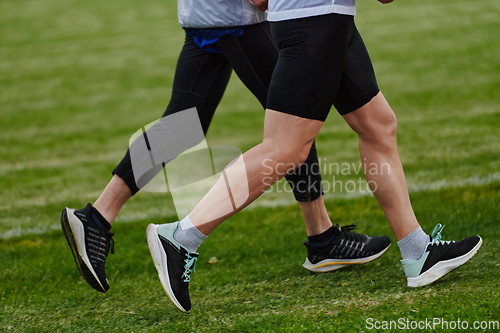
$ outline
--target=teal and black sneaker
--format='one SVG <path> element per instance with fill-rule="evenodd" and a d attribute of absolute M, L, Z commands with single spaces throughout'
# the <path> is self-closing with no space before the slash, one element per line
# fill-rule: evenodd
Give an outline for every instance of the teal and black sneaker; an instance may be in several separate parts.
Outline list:
<path fill-rule="evenodd" d="M 186 248 L 177 242 L 173 236 L 179 222 L 175 222 L 161 225 L 150 224 L 147 229 L 147 240 L 151 255 L 155 265 L 161 283 L 166 293 L 177 308 L 184 312 L 189 312 L 191 308 L 191 303 L 189 295 L 189 285 L 191 272 L 194 272 L 196 262 L 198 255 L 197 253 L 189 253 Z"/>
<path fill-rule="evenodd" d="M 452 241 L 441 241 L 441 233 L 445 225 L 437 224 L 432 233 L 430 242 L 427 245 L 426 250 L 420 259 L 416 260 L 409 260 L 407 259 L 401 260 L 407 279 L 408 287 L 416 287 L 428 285 L 454 269 L 462 265 L 474 256 L 482 244 L 482 239 L 478 236 L 474 236 L 468 237 L 458 242 Z"/>

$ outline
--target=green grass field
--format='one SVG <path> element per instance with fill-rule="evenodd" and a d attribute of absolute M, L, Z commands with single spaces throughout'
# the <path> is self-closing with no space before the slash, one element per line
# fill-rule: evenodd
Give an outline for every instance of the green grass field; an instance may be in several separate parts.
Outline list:
<path fill-rule="evenodd" d="M 358 0 L 357 24 L 370 51 L 381 89 L 398 116 L 398 143 L 415 212 L 424 230 L 430 232 L 436 223 L 446 224 L 443 239 L 459 239 L 476 233 L 483 237 L 483 247 L 469 263 L 428 287 L 407 289 L 397 246 L 383 214 L 374 197 L 359 192 L 327 191 L 325 199 L 332 221 L 342 225 L 358 221 L 362 233 L 391 235 L 393 246 L 379 259 L 363 266 L 346 268 L 329 274 L 314 275 L 303 269 L 305 231 L 300 213 L 290 194 L 281 192 L 282 182 L 255 203 L 223 224 L 201 245 L 199 262 L 190 287 L 194 310 L 185 316 L 172 305 L 160 285 L 144 238 L 147 224 L 176 220 L 173 202 L 168 194 L 139 193 L 126 205 L 115 224 L 115 253 L 108 258 L 107 271 L 111 289 L 103 295 L 95 291 L 82 280 L 59 226 L 60 211 L 66 206 L 78 208 L 95 200 L 110 178 L 110 173 L 127 148 L 129 138 L 138 128 L 160 117 L 169 100 L 176 60 L 184 38 L 176 19 L 176 2 L 50 0 L 44 1 L 0 1 L 0 332 L 170 332 L 197 331 L 270 332 L 368 332 L 367 319 L 383 321 L 441 319 L 448 321 L 500 321 L 500 222 L 500 129 L 500 2 L 493 0 L 438 2 L 429 0 L 399 1 L 384 6 L 374 0 Z M 208 144 L 235 145 L 244 151 L 261 141 L 263 113 L 255 99 L 234 75 L 207 137 Z M 317 139 L 320 158 L 327 163 L 359 163 L 357 138 L 333 110 Z M 324 180 L 356 181 L 362 174 L 342 175 L 326 172 Z M 208 264 L 210 257 L 217 257 L 217 263 Z"/>

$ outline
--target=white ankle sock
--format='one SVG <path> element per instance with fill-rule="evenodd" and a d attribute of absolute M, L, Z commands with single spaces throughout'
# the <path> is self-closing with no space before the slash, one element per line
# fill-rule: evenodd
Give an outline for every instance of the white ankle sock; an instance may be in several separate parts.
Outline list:
<path fill-rule="evenodd" d="M 404 259 L 416 260 L 420 258 L 424 254 L 427 244 L 430 240 L 429 236 L 424 232 L 420 226 L 415 229 L 409 234 L 405 237 L 399 241 L 397 243 L 400 249 L 401 254 Z"/>
<path fill-rule="evenodd" d="M 207 236 L 200 232 L 193 224 L 188 215 L 182 220 L 180 221 L 174 233 L 174 239 L 187 249 L 190 253 L 194 253 L 201 244 L 207 237 Z"/>

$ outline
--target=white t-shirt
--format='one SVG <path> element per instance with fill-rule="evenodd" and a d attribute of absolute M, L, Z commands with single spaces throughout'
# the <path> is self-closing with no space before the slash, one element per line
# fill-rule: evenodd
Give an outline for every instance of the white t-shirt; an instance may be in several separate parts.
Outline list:
<path fill-rule="evenodd" d="M 354 16 L 356 14 L 355 3 L 356 0 L 269 0 L 268 21 L 278 21 L 301 18 L 334 13 Z"/>

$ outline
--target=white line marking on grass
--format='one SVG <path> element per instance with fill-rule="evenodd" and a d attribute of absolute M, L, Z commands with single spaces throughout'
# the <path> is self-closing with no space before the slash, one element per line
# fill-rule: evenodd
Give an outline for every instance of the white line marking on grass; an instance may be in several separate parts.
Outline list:
<path fill-rule="evenodd" d="M 447 181 L 446 179 L 434 182 L 427 184 L 416 184 L 408 186 L 410 192 L 433 191 L 443 189 L 451 189 L 466 186 L 477 186 L 488 185 L 498 181 L 500 181 L 500 172 L 496 172 L 485 177 L 474 176 L 469 178 L 461 179 L 453 181 Z"/>
<path fill-rule="evenodd" d="M 500 182 L 500 172 L 496 172 L 484 177 L 475 176 L 459 180 L 449 181 L 445 179 L 425 184 L 412 184 L 408 185 L 409 191 L 411 193 L 430 191 L 435 191 L 445 189 L 452 189 L 467 186 L 479 186 L 488 185 L 496 182 Z M 32 227 L 25 228 L 20 226 L 0 233 L 0 239 L 7 239 L 21 236 L 22 235 L 37 235 L 60 229 L 60 223 L 49 225 L 48 226 Z M 147 218 L 165 218 L 176 214 L 171 210 L 158 210 L 154 209 L 148 212 L 132 213 L 118 217 L 116 221 L 120 223 L 128 223 L 133 222 Z M 265 193 L 262 197 L 245 209 L 252 209 L 264 207 L 274 208 L 288 206 L 296 203 L 291 193 L 285 198 L 270 199 Z M 351 193 L 325 193 L 325 200 L 338 199 L 352 199 L 374 195 L 370 192 L 353 192 Z"/>
<path fill-rule="evenodd" d="M 445 179 L 429 183 L 415 184 L 409 184 L 408 189 L 410 193 L 415 193 L 427 191 L 435 191 L 443 189 L 452 189 L 467 186 L 477 186 L 488 185 L 500 181 L 500 172 L 496 172 L 485 177 L 474 176 L 468 178 L 451 181 Z M 294 204 L 295 202 L 291 193 L 285 198 L 281 198 L 274 200 L 265 200 L 265 193 L 262 199 L 250 205 L 247 209 L 262 207 L 270 207 L 272 208 L 285 206 Z M 373 196 L 373 192 L 365 192 L 356 191 L 348 193 L 325 193 L 324 198 L 325 200 L 338 199 L 353 199 L 368 196 Z"/>

